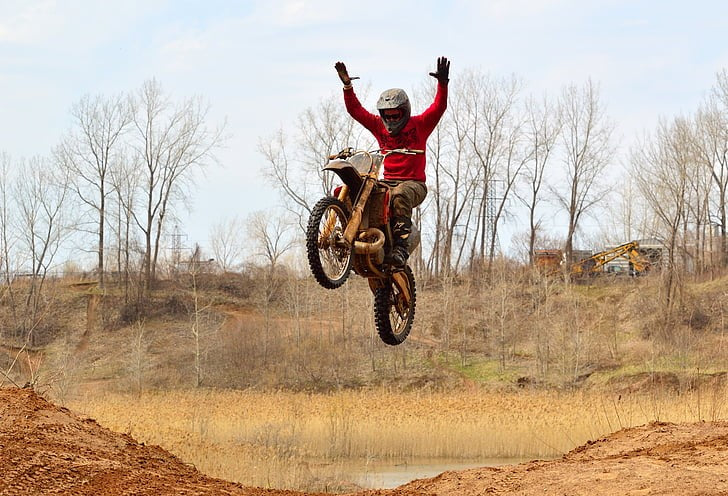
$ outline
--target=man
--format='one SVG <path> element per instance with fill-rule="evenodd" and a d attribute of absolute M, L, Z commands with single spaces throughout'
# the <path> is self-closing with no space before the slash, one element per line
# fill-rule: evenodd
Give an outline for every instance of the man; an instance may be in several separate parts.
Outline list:
<path fill-rule="evenodd" d="M 444 56 L 437 59 L 437 71 L 429 74 L 438 80 L 437 91 L 433 103 L 421 115 L 411 116 L 411 109 L 408 95 L 401 89 L 390 89 L 383 92 L 377 103 L 378 117 L 364 109 L 354 92 L 345 64 L 341 62 L 335 63 L 335 68 L 344 86 L 344 100 L 348 113 L 374 135 L 381 149 L 386 150 L 401 148 L 420 150 L 426 150 L 426 140 L 437 125 L 447 106 L 447 90 L 450 63 Z M 392 229 L 394 245 L 390 258 L 391 263 L 400 267 L 405 266 L 409 254 L 407 240 L 412 230 L 412 210 L 423 202 L 427 194 L 425 169 L 426 165 L 425 154 L 408 155 L 400 154 L 389 154 L 384 161 L 384 180 L 392 187 L 391 192 L 393 213 L 392 222 Z"/>

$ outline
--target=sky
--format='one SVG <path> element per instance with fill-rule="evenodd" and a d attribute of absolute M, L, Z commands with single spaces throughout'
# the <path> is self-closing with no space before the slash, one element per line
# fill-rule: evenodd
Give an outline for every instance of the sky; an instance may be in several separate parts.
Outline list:
<path fill-rule="evenodd" d="M 16 158 L 48 154 L 71 126 L 70 108 L 85 95 L 110 95 L 137 90 L 148 79 L 157 78 L 166 93 L 179 100 L 198 95 L 210 104 L 209 124 L 226 122 L 227 142 L 217 154 L 221 165 L 206 169 L 191 194 L 192 210 L 181 213 L 180 227 L 189 243 L 208 247 L 210 227 L 223 219 L 246 215 L 278 203 L 278 195 L 260 176 L 266 162 L 257 150 L 259 140 L 283 129 L 291 129 L 299 113 L 342 90 L 332 64 L 340 60 L 376 95 L 387 87 L 419 88 L 441 54 L 451 59 L 451 81 L 462 71 L 476 69 L 498 76 L 519 75 L 531 92 L 557 91 L 566 84 L 581 84 L 589 78 L 598 83 L 606 110 L 616 125 L 616 137 L 621 149 L 628 148 L 636 136 L 653 129 L 659 118 L 693 112 L 714 83 L 716 72 L 728 66 L 728 1 L 621 0 L 370 0 L 366 2 L 333 0 L 125 0 L 0 0 L 0 150 Z M 375 96 L 363 103 L 372 109 Z"/>

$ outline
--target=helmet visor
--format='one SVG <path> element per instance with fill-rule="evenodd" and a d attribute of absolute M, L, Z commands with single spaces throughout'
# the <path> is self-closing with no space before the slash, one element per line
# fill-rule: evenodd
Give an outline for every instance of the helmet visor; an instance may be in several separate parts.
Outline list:
<path fill-rule="evenodd" d="M 386 109 L 381 111 L 381 115 L 383 120 L 389 122 L 395 122 L 403 118 L 404 113 L 401 109 L 398 108 L 394 109 Z"/>

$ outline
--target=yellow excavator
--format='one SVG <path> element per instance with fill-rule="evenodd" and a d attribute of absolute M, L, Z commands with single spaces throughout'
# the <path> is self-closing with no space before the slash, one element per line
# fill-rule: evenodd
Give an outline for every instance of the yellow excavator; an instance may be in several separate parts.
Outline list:
<path fill-rule="evenodd" d="M 610 262 L 620 257 L 629 260 L 630 275 L 644 275 L 650 270 L 652 263 L 639 252 L 639 242 L 632 241 L 595 254 L 573 263 L 570 270 L 572 277 L 592 276 L 605 272 L 605 266 Z M 536 250 L 534 260 L 536 266 L 544 275 L 555 275 L 559 273 L 564 262 L 561 250 Z"/>

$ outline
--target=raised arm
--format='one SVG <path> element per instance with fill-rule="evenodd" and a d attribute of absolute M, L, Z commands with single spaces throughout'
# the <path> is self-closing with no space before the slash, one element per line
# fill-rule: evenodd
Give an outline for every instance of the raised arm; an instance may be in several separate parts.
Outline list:
<path fill-rule="evenodd" d="M 380 118 L 366 110 L 361 104 L 354 91 L 351 83 L 352 79 L 359 79 L 356 77 L 350 77 L 347 70 L 346 65 L 342 62 L 335 62 L 335 68 L 340 79 L 344 86 L 344 100 L 347 111 L 354 119 L 367 129 L 374 134 L 381 124 Z"/>
<path fill-rule="evenodd" d="M 439 57 L 437 61 L 437 67 L 436 72 L 431 72 L 428 74 L 437 79 L 440 84 L 447 85 L 449 81 L 449 74 L 450 64 L 449 60 L 445 57 Z"/>
<path fill-rule="evenodd" d="M 447 102 L 450 62 L 446 57 L 439 57 L 437 61 L 437 71 L 428 74 L 437 79 L 437 91 L 433 103 L 421 114 L 426 130 L 428 134 L 434 130 L 445 111 L 447 107 Z"/>

